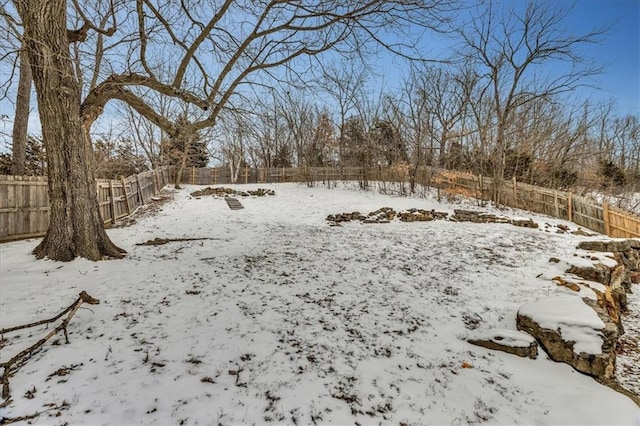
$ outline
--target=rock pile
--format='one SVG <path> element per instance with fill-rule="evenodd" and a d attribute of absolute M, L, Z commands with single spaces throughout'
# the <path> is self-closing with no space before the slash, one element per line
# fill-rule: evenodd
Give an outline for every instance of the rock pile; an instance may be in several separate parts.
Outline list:
<path fill-rule="evenodd" d="M 509 218 L 488 213 L 484 212 L 466 210 L 454 209 L 454 214 L 451 218 L 451 220 L 458 222 L 490 223 L 510 223 L 511 221 Z"/>
<path fill-rule="evenodd" d="M 383 207 L 375 211 L 369 213 L 365 219 L 363 219 L 363 223 L 371 224 L 372 223 L 388 223 L 394 220 L 397 215 L 396 211 L 390 207 Z"/>
<path fill-rule="evenodd" d="M 472 344 L 494 350 L 498 350 L 516 355 L 522 357 L 527 357 L 533 359 L 537 358 L 538 350 L 538 345 L 535 339 L 529 334 L 519 331 L 504 329 L 492 329 L 483 335 L 476 338 L 468 340 Z"/>
<path fill-rule="evenodd" d="M 259 196 L 257 197 L 266 196 L 272 196 L 276 195 L 274 190 L 270 189 L 258 188 L 259 189 L 246 191 L 247 194 L 251 196 Z"/>
<path fill-rule="evenodd" d="M 357 211 L 327 215 L 326 219 L 332 226 L 344 222 L 359 221 L 366 224 L 389 223 L 397 218 L 403 222 L 408 222 L 427 221 L 447 219 L 449 214 L 445 212 L 438 212 L 434 210 L 428 210 L 412 208 L 405 211 L 398 212 L 390 207 L 383 207 L 364 215 Z"/>
<path fill-rule="evenodd" d="M 523 305 L 518 311 L 516 324 L 517 329 L 532 336 L 553 360 L 568 363 L 578 371 L 594 377 L 605 383 L 611 383 L 615 375 L 615 362 L 619 336 L 623 335 L 622 317 L 626 307 L 626 294 L 637 279 L 640 268 L 640 240 L 609 240 L 605 241 L 584 241 L 579 244 L 574 257 L 566 259 L 551 258 L 550 262 L 563 266 L 564 274 L 553 278 L 553 282 L 558 286 L 554 293 Z M 496 344 L 501 340 L 490 335 L 482 346 L 514 353 L 510 348 L 505 349 Z M 470 343 L 478 344 L 478 338 Z"/>
<path fill-rule="evenodd" d="M 448 218 L 448 213 L 442 212 L 438 212 L 434 210 L 428 210 L 411 208 L 406 211 L 399 214 L 399 220 L 405 222 L 423 221 L 442 220 Z"/>
<path fill-rule="evenodd" d="M 246 197 L 247 196 L 270 196 L 275 195 L 275 190 L 259 188 L 255 190 L 241 191 L 237 191 L 231 188 L 219 187 L 214 188 L 208 187 L 201 190 L 196 191 L 190 194 L 192 197 L 213 196 L 217 197 L 240 196 Z"/>
<path fill-rule="evenodd" d="M 531 219 L 513 219 L 484 212 L 465 210 L 456 209 L 450 220 L 458 222 L 490 223 L 506 223 L 521 227 L 534 228 L 538 228 L 538 224 Z"/>
<path fill-rule="evenodd" d="M 359 212 L 355 211 L 350 213 L 340 213 L 333 215 L 328 215 L 326 220 L 330 222 L 337 223 L 355 221 L 362 221 L 366 219 L 366 216 L 364 216 Z"/>

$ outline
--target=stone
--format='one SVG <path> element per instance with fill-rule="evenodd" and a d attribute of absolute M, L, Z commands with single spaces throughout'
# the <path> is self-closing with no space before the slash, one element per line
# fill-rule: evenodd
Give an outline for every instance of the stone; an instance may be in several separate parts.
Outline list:
<path fill-rule="evenodd" d="M 573 274 L 582 278 L 586 280 L 598 282 L 602 284 L 609 285 L 611 278 L 611 269 L 605 265 L 600 263 L 597 263 L 590 266 L 581 266 L 571 265 L 569 269 L 565 272 Z"/>
<path fill-rule="evenodd" d="M 448 213 L 446 212 L 440 212 L 433 210 L 432 209 L 431 213 L 434 218 L 440 220 L 445 219 L 448 217 Z"/>
<path fill-rule="evenodd" d="M 569 282 L 564 279 L 561 277 L 555 277 L 551 280 L 553 281 L 559 286 L 565 287 L 575 292 L 580 292 L 580 285 L 574 282 Z"/>
<path fill-rule="evenodd" d="M 632 240 L 609 240 L 605 241 L 599 240 L 601 241 L 583 241 L 578 244 L 577 248 L 584 250 L 602 252 L 623 252 L 628 250 L 632 248 Z"/>
<path fill-rule="evenodd" d="M 619 332 L 618 326 L 613 322 L 604 308 L 600 306 L 597 301 L 586 298 L 582 299 L 578 296 L 552 295 L 528 304 L 523 305 L 517 313 L 517 329 L 532 335 L 554 361 L 567 363 L 582 373 L 598 378 L 610 378 L 614 376 L 615 368 L 616 349 Z M 536 311 L 549 313 L 549 306 L 558 301 L 556 307 L 566 307 L 567 297 L 573 298 L 572 303 L 586 303 L 585 309 L 592 309 L 601 321 L 603 326 L 594 327 L 593 318 L 586 319 L 582 316 L 562 315 L 558 328 L 550 328 L 542 325 L 548 319 L 535 315 Z M 581 350 L 575 351 L 576 341 L 563 336 L 563 332 L 569 336 L 574 336 L 568 331 L 572 329 L 584 332 L 588 337 L 601 336 L 600 353 L 589 353 Z"/>
<path fill-rule="evenodd" d="M 571 234 L 578 236 L 586 236 L 591 235 L 587 233 L 580 228 L 579 228 L 576 230 L 571 232 Z"/>
<path fill-rule="evenodd" d="M 485 333 L 480 337 L 468 340 L 469 343 L 489 349 L 501 351 L 523 357 L 527 357 L 533 359 L 537 359 L 538 349 L 538 345 L 535 339 L 530 335 L 516 330 L 500 329 L 492 329 Z"/>
<path fill-rule="evenodd" d="M 538 224 L 531 219 L 524 220 L 518 219 L 514 219 L 511 221 L 512 225 L 520 227 L 531 228 L 535 229 L 538 228 Z"/>

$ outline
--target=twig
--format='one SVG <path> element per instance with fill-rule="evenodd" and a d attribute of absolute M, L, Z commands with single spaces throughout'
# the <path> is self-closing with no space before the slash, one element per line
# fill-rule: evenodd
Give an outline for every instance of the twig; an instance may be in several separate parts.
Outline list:
<path fill-rule="evenodd" d="M 52 405 L 48 408 L 44 410 L 35 412 L 33 414 L 10 418 L 8 417 L 4 417 L 0 418 L 0 425 L 5 425 L 27 420 L 33 419 L 45 413 L 50 411 L 67 407 L 69 405 L 65 402 L 63 402 L 62 405 Z"/>
<path fill-rule="evenodd" d="M 23 325 L 6 328 L 0 330 L 0 335 L 23 329 L 29 328 L 37 326 L 48 323 L 51 323 L 56 321 L 72 309 L 74 305 L 72 304 L 60 313 L 54 317 L 49 319 L 42 320 L 27 324 Z"/>
<path fill-rule="evenodd" d="M 202 237 L 204 238 L 184 238 L 168 239 L 156 238 L 152 240 L 149 240 L 145 242 L 135 244 L 138 246 L 151 246 L 162 245 L 166 244 L 170 242 L 195 241 L 206 240 L 213 240 L 213 238 Z"/>
<path fill-rule="evenodd" d="M 55 321 L 68 312 L 68 315 L 56 328 L 52 330 L 43 338 L 34 344 L 23 350 L 6 362 L 0 364 L 4 370 L 0 380 L 2 384 L 2 398 L 6 399 L 10 398 L 9 377 L 15 373 L 30 357 L 52 337 L 62 330 L 65 336 L 65 342 L 69 344 L 67 329 L 68 324 L 77 311 L 83 303 L 94 305 L 99 304 L 99 300 L 94 298 L 83 290 L 76 301 L 53 319 L 30 324 L 26 326 L 14 327 L 9 330 L 14 330 Z M 14 368 L 18 362 L 22 363 L 16 368 Z M 7 331 L 2 330 L 3 333 Z"/>

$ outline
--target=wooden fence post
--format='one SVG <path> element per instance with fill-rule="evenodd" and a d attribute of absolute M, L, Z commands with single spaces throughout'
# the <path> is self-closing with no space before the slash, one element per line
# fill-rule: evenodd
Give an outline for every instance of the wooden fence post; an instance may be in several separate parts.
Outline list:
<path fill-rule="evenodd" d="M 113 180 L 109 180 L 109 193 L 110 197 L 111 213 L 111 224 L 114 225 L 116 220 L 116 208 L 114 195 L 114 191 Z"/>
<path fill-rule="evenodd" d="M 219 170 L 216 166 L 216 168 L 214 168 L 214 185 L 217 185 L 218 181 L 218 176 Z"/>
<path fill-rule="evenodd" d="M 127 214 L 131 214 L 131 207 L 129 202 L 129 198 L 126 189 L 126 182 L 124 176 L 121 176 L 121 180 L 120 178 L 123 187 L 123 191 L 126 209 L 127 209 Z"/>
<path fill-rule="evenodd" d="M 518 208 L 517 186 L 517 184 L 516 175 L 515 177 L 514 175 L 512 179 L 513 181 L 513 190 L 514 202 L 514 206 L 512 207 Z"/>
<path fill-rule="evenodd" d="M 145 203 L 142 185 L 141 184 L 139 174 L 137 174 L 135 175 L 137 186 L 137 191 L 139 203 L 139 205 L 143 205 Z"/>
<path fill-rule="evenodd" d="M 160 189 L 159 187 L 156 170 L 154 169 L 152 172 L 153 193 L 154 195 L 158 193 Z"/>
<path fill-rule="evenodd" d="M 558 197 L 558 193 L 557 190 L 554 190 L 554 200 L 555 216 L 556 218 L 560 218 L 559 209 Z"/>
<path fill-rule="evenodd" d="M 567 196 L 567 203 L 568 219 L 569 221 L 573 221 L 573 205 L 572 194 L 570 191 Z"/>
<path fill-rule="evenodd" d="M 248 177 L 249 173 L 248 168 L 249 167 L 245 166 L 244 173 L 245 180 L 245 184 L 249 183 L 248 182 Z"/>
<path fill-rule="evenodd" d="M 101 216 L 103 222 L 104 224 L 104 219 L 102 213 L 102 202 L 100 190 L 100 185 L 97 179 L 95 180 L 96 188 L 96 192 L 99 205 L 100 216 Z"/>
<path fill-rule="evenodd" d="M 195 185 L 195 166 L 192 166 L 192 170 L 191 183 L 193 185 Z"/>
<path fill-rule="evenodd" d="M 611 236 L 610 225 L 609 209 L 609 205 L 606 201 L 603 204 L 603 216 L 605 227 L 605 233 L 607 236 Z"/>

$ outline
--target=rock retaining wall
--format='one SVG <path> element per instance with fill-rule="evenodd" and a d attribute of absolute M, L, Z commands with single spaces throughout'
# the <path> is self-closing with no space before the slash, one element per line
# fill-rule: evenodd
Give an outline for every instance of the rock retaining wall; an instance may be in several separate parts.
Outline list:
<path fill-rule="evenodd" d="M 549 260 L 553 263 L 565 262 L 565 274 L 552 278 L 558 287 L 553 294 L 525 304 L 517 312 L 516 328 L 531 335 L 553 360 L 567 363 L 577 370 L 608 384 L 615 381 L 615 363 L 618 340 L 624 332 L 622 319 L 626 309 L 626 294 L 631 291 L 640 271 L 640 240 L 610 240 L 606 241 L 584 241 L 578 245 L 574 257 L 563 260 L 555 258 Z M 638 395 L 631 394 L 632 398 L 638 403 Z M 612 387 L 620 389 L 616 383 Z"/>

